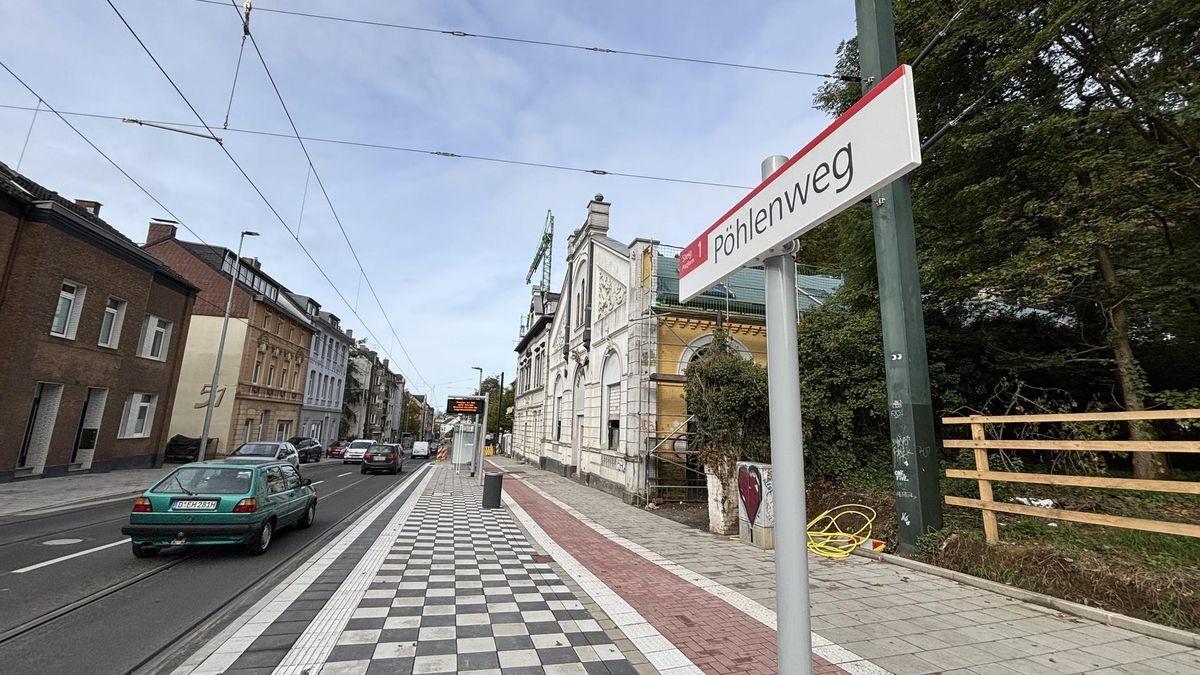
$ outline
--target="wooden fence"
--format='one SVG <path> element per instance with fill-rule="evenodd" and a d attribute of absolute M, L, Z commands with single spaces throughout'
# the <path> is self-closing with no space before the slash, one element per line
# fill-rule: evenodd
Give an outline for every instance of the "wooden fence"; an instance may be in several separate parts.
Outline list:
<path fill-rule="evenodd" d="M 979 499 L 945 496 L 945 504 L 982 509 L 986 541 L 990 544 L 999 542 L 996 512 L 1007 513 L 1177 535 L 1200 537 L 1200 525 L 1125 517 L 993 501 L 992 481 L 1060 486 L 1136 490 L 1200 495 L 1200 482 L 1133 479 L 991 471 L 988 460 L 988 450 L 1073 451 L 1191 453 L 1200 452 L 1200 441 L 1033 440 L 986 439 L 984 426 L 1011 423 L 1052 423 L 1200 419 L 1200 409 L 1103 413 L 1055 414 L 949 417 L 942 420 L 945 425 L 971 425 L 971 439 L 942 441 L 945 448 L 974 449 L 975 470 L 947 469 L 947 478 L 973 479 L 978 482 Z"/>

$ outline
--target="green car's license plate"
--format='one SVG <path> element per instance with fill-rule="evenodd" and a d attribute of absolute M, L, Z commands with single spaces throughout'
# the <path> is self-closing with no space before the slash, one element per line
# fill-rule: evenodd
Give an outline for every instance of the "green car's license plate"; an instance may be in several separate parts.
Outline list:
<path fill-rule="evenodd" d="M 176 500 L 172 505 L 173 510 L 182 511 L 199 511 L 214 510 L 217 508 L 218 500 Z"/>

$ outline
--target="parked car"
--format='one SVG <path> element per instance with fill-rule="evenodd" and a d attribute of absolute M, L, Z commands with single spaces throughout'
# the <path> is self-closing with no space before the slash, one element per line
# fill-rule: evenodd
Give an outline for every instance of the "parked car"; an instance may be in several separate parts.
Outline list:
<path fill-rule="evenodd" d="M 175 435 L 167 443 L 164 453 L 164 461 L 186 463 L 196 461 L 198 456 L 199 444 L 199 438 L 195 438 L 182 435 Z"/>
<path fill-rule="evenodd" d="M 410 453 L 410 457 L 414 459 L 428 459 L 431 455 L 430 444 L 425 441 L 418 441 L 413 443 Z"/>
<path fill-rule="evenodd" d="M 357 463 L 361 462 L 364 454 L 370 447 L 377 442 L 369 439 L 358 439 L 351 442 L 347 447 L 342 455 L 343 463 L 349 463 L 353 462 Z"/>
<path fill-rule="evenodd" d="M 331 444 L 326 452 L 326 456 L 331 459 L 338 459 L 343 457 L 345 450 L 348 445 L 345 441 L 338 441 Z"/>
<path fill-rule="evenodd" d="M 321 461 L 324 451 L 320 441 L 307 437 L 294 437 L 288 440 L 296 447 L 300 463 Z"/>
<path fill-rule="evenodd" d="M 244 443 L 232 452 L 227 458 L 235 463 L 264 463 L 279 460 L 286 461 L 298 470 L 299 462 L 298 453 L 295 446 L 288 442 L 267 442 L 262 441 L 256 442 Z"/>
<path fill-rule="evenodd" d="M 291 525 L 301 529 L 310 527 L 315 520 L 317 497 L 309 479 L 302 480 L 297 469 L 289 462 L 273 460 L 265 463 L 227 459 L 223 462 L 202 462 L 182 465 L 135 499 L 128 526 L 122 527 L 122 533 L 131 537 L 133 555 L 140 558 L 150 557 L 166 546 L 243 545 L 250 554 L 261 554 L 269 548 L 277 529 Z"/>
<path fill-rule="evenodd" d="M 401 473 L 402 469 L 402 463 L 400 450 L 396 444 L 374 444 L 363 455 L 360 472 L 364 474 L 380 471 L 386 471 L 394 475 Z"/>

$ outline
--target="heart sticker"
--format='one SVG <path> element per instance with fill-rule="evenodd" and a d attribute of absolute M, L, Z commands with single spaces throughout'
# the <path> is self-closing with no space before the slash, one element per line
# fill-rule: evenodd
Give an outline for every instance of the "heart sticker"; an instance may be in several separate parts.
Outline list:
<path fill-rule="evenodd" d="M 762 483 L 761 474 L 757 466 L 747 465 L 739 466 L 738 478 L 739 494 L 750 524 L 751 541 L 753 541 L 753 526 L 761 506 L 762 494 Z"/>

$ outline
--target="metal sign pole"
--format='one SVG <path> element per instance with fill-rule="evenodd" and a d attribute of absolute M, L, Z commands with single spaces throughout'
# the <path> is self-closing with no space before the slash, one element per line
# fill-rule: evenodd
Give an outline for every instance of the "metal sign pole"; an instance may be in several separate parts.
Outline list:
<path fill-rule="evenodd" d="M 482 419 L 477 432 L 477 451 L 476 472 L 478 479 L 479 485 L 483 484 L 484 473 L 482 465 L 484 444 L 486 439 L 490 398 L 490 393 L 483 393 L 484 405 Z"/>
<path fill-rule="evenodd" d="M 812 648 L 809 599 L 805 493 L 800 386 L 797 335 L 796 278 L 793 241 L 781 245 L 785 253 L 765 259 L 767 342 L 771 460 L 774 479 L 775 539 L 775 561 L 777 592 L 778 673 L 788 675 L 809 675 L 812 671 Z M 764 160 L 761 168 L 764 181 L 789 159 L 776 155 Z"/>

